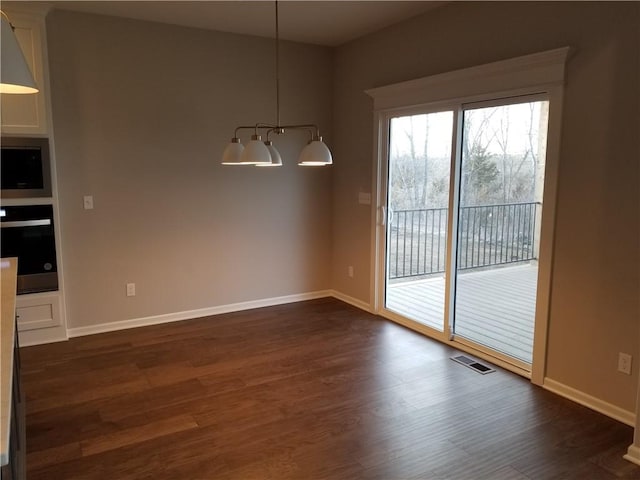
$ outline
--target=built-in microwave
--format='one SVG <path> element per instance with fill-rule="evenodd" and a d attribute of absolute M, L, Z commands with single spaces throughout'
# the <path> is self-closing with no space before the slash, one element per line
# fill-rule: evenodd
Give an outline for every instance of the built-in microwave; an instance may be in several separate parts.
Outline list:
<path fill-rule="evenodd" d="M 0 170 L 1 198 L 36 198 L 52 196 L 49 146 L 48 138 L 36 137 L 8 137 L 2 136 L 0 143 L 1 154 L 0 159 Z"/>

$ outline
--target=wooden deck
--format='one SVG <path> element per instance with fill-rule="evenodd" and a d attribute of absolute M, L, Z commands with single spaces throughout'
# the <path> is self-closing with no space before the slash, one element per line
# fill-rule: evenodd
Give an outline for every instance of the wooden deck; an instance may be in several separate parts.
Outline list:
<path fill-rule="evenodd" d="M 459 274 L 457 291 L 456 335 L 486 346 L 528 363 L 532 362 L 532 352 L 534 325 L 537 272 L 537 265 L 518 265 L 481 271 L 471 271 Z M 390 310 L 438 330 L 443 331 L 444 309 L 444 279 L 442 275 L 430 279 L 391 284 L 388 289 L 386 307 Z"/>

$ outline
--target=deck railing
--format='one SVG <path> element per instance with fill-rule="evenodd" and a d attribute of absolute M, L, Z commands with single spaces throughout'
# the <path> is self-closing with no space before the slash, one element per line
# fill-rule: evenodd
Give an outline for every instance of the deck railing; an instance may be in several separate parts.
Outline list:
<path fill-rule="evenodd" d="M 460 210 L 458 240 L 458 268 L 462 270 L 504 264 L 529 261 L 537 258 L 536 243 L 536 221 L 538 210 L 540 204 L 531 202 L 462 207 Z M 448 208 L 426 209 L 395 210 L 391 216 L 389 238 L 389 278 L 395 279 L 445 272 L 447 222 Z"/>

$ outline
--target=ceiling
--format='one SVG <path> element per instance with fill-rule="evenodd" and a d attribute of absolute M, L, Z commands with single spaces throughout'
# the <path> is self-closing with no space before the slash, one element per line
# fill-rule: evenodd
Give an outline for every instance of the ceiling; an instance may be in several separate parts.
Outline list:
<path fill-rule="evenodd" d="M 336 46 L 433 9 L 447 2 L 428 1 L 295 1 L 281 0 L 279 4 L 279 15 L 280 35 L 282 39 L 329 46 Z M 274 1 L 237 1 L 66 1 L 28 2 L 33 5 L 43 5 L 53 8 L 108 15 L 207 29 L 273 38 L 275 28 Z M 10 6 L 19 5 L 24 6 L 27 2 L 13 2 L 5 1 L 3 5 Z"/>

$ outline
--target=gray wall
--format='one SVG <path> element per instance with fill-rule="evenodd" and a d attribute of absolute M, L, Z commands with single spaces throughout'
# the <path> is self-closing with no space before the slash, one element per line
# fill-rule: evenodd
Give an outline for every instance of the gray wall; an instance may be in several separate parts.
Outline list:
<path fill-rule="evenodd" d="M 637 373 L 630 377 L 616 372 L 618 351 L 632 353 L 638 366 L 639 274 L 639 122 L 639 46 L 640 4 L 603 2 L 583 3 L 453 2 L 435 11 L 342 46 L 336 51 L 334 78 L 334 167 L 333 288 L 365 302 L 370 301 L 370 209 L 357 203 L 357 192 L 372 188 L 373 130 L 372 102 L 363 90 L 393 83 L 565 46 L 573 46 L 577 50 L 568 64 L 559 173 L 555 251 L 550 315 L 547 374 L 550 378 L 626 410 L 634 411 Z M 354 265 L 356 274 L 353 279 L 347 276 L 347 266 Z"/>
<path fill-rule="evenodd" d="M 279 169 L 220 166 L 222 152 L 238 124 L 275 121 L 274 43 L 270 40 L 110 17 L 55 11 L 47 17 L 48 40 L 59 191 L 68 327 L 78 327 L 326 289 L 330 287 L 331 233 L 331 169 L 298 168 L 295 157 L 306 141 L 305 134 L 291 132 L 286 142 L 276 138 L 286 165 Z M 281 113 L 284 123 L 315 122 L 328 131 L 331 119 L 331 50 L 287 42 L 282 47 Z M 83 210 L 82 195 L 94 195 L 95 210 Z M 137 297 L 125 297 L 125 283 L 136 282 Z"/>

